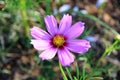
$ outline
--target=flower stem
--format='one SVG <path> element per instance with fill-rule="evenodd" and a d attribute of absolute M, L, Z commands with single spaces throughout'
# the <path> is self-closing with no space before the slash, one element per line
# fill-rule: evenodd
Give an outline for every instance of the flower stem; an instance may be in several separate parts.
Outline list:
<path fill-rule="evenodd" d="M 68 80 L 66 75 L 64 71 L 60 62 L 59 63 L 59 67 L 61 72 L 63 76 L 63 78 L 64 80 Z"/>

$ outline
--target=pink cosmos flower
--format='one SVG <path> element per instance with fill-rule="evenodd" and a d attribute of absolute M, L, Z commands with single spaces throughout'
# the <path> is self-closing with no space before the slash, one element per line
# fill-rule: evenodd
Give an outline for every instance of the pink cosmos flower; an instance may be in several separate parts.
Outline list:
<path fill-rule="evenodd" d="M 38 56 L 43 59 L 41 60 L 45 60 L 52 59 L 56 54 L 57 52 L 60 63 L 64 66 L 68 66 L 74 61 L 74 57 L 72 53 L 71 52 L 79 53 L 79 54 L 87 52 L 90 47 L 90 42 L 86 40 L 84 40 L 74 39 L 76 38 L 80 35 L 81 35 L 84 30 L 84 23 L 82 22 L 78 22 L 71 26 L 72 22 L 72 17 L 70 15 L 66 14 L 67 15 L 64 15 L 60 22 L 59 27 L 58 26 L 56 20 L 53 15 L 48 16 L 47 15 L 44 19 L 46 26 L 48 32 L 45 31 L 40 28 L 34 26 L 30 31 L 32 36 L 34 39 L 31 40 L 31 44 L 33 45 L 35 49 L 39 50 L 43 50 L 43 52 Z"/>

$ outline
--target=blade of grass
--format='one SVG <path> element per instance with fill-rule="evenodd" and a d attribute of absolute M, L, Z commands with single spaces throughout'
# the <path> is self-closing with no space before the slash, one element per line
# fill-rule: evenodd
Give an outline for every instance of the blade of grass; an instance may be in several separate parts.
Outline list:
<path fill-rule="evenodd" d="M 26 7 L 26 1 L 25 0 L 21 0 L 20 3 L 20 5 L 22 5 L 21 9 L 21 13 L 23 18 L 23 24 L 25 28 L 26 35 L 29 37 L 30 37 L 29 32 L 30 28 L 28 24 L 28 19 Z"/>
<path fill-rule="evenodd" d="M 69 67 L 65 67 L 66 70 L 70 79 L 70 80 L 74 80 L 72 78 L 72 76 L 68 68 Z"/>
<path fill-rule="evenodd" d="M 74 80 L 80 80 L 78 79 L 74 76 L 74 78 L 73 76 Z"/>
<path fill-rule="evenodd" d="M 85 74 L 85 67 L 83 65 L 82 74 L 83 80 L 84 80 Z"/>
<path fill-rule="evenodd" d="M 82 72 L 82 77 L 81 75 L 80 80 L 84 80 L 85 78 L 85 67 L 83 65 Z"/>
<path fill-rule="evenodd" d="M 46 14 L 49 15 L 50 13 L 50 7 L 51 9 L 50 5 L 50 1 L 52 0 L 45 0 L 46 4 Z"/>

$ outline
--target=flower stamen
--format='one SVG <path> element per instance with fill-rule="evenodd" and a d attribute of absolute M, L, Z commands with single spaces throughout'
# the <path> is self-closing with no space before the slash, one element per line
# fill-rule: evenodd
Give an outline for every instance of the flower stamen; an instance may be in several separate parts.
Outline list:
<path fill-rule="evenodd" d="M 58 47 L 59 47 L 63 46 L 65 41 L 64 37 L 60 35 L 55 35 L 57 36 L 54 36 L 53 40 L 53 44 Z"/>

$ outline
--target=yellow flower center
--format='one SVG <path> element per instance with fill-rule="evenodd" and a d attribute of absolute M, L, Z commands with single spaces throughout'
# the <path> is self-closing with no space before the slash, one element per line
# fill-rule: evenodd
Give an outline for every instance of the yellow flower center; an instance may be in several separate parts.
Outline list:
<path fill-rule="evenodd" d="M 64 37 L 60 35 L 56 35 L 53 39 L 53 44 L 58 47 L 64 46 L 63 45 L 65 41 Z"/>

